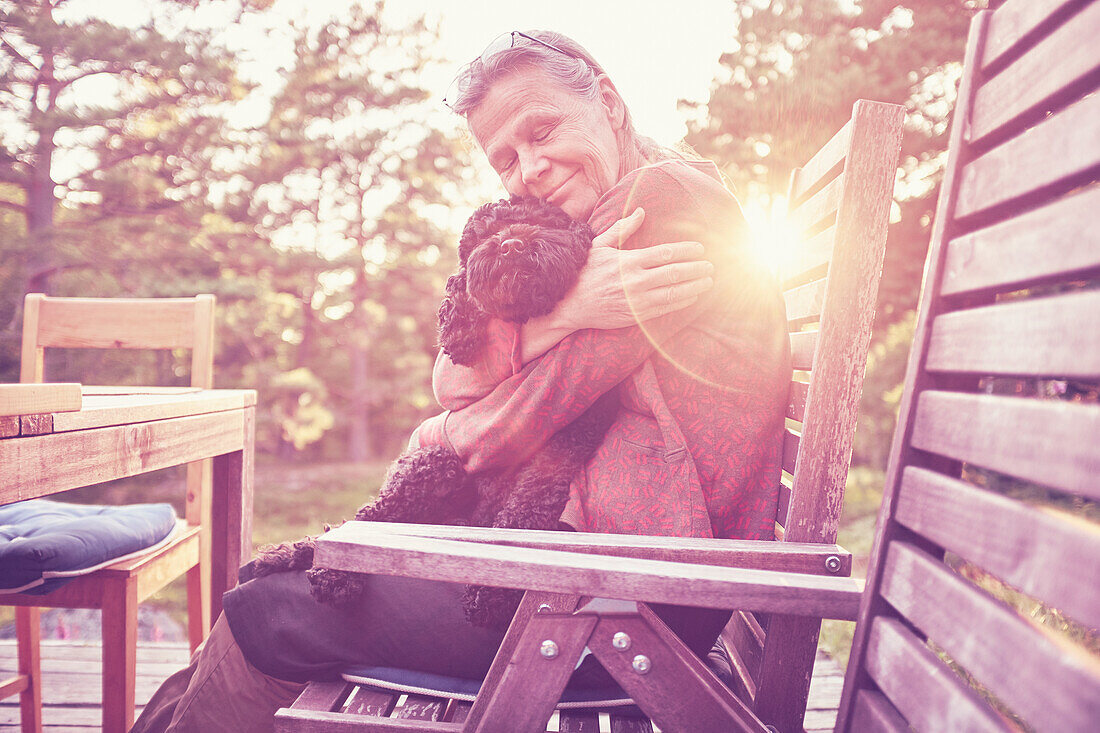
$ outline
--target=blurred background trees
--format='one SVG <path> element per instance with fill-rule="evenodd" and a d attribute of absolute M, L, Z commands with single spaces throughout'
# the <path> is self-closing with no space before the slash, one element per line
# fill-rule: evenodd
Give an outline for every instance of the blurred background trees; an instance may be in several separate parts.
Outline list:
<path fill-rule="evenodd" d="M 436 308 L 445 278 L 455 264 L 455 245 L 463 217 L 482 194 L 460 135 L 421 85 L 424 70 L 434 62 L 435 32 L 421 20 L 395 27 L 375 1 L 350 1 L 327 17 L 303 19 L 278 28 L 294 48 L 272 84 L 252 72 L 260 61 L 224 40 L 224 26 L 245 19 L 263 24 L 271 0 L 156 0 L 148 22 L 135 29 L 78 14 L 66 0 L 0 0 L 0 381 L 16 381 L 22 294 L 170 296 L 213 291 L 219 298 L 218 386 L 256 386 L 261 398 L 260 449 L 302 459 L 387 459 L 395 456 L 418 421 L 436 410 L 430 388 Z M 745 202 L 780 208 L 789 173 L 841 126 L 860 97 L 905 104 L 907 128 L 855 461 L 876 467 L 882 463 L 912 327 L 908 314 L 916 300 L 968 21 L 978 0 L 730 0 L 740 16 L 707 102 L 688 107 L 690 144 L 723 167 Z M 132 367 L 107 360 L 96 373 L 97 381 L 185 380 L 184 365 L 167 354 Z M 84 355 L 74 355 L 50 376 L 79 380 L 88 368 Z"/>

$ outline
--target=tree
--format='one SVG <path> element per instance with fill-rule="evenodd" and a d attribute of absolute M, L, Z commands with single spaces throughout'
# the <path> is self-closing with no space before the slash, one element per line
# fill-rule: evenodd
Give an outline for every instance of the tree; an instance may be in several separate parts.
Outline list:
<path fill-rule="evenodd" d="M 303 387 L 301 409 L 317 416 L 320 403 L 345 427 L 346 454 L 356 461 L 394 450 L 430 402 L 430 373 L 435 337 L 435 311 L 446 274 L 454 265 L 453 248 L 442 246 L 450 235 L 440 202 L 456 197 L 464 156 L 455 139 L 429 124 L 432 104 L 418 82 L 435 36 L 420 20 L 403 29 L 386 26 L 382 3 L 358 3 L 317 25 L 295 25 L 294 56 L 266 123 L 244 136 L 252 162 L 239 171 L 239 181 L 223 209 L 234 220 L 254 223 L 256 235 L 270 245 L 273 256 L 260 265 L 274 294 L 297 303 L 292 329 L 283 336 L 294 343 L 278 370 L 306 370 L 319 380 L 300 379 L 295 383 L 325 385 L 324 393 Z M 304 423 L 300 416 L 288 411 L 279 430 L 284 441 L 295 441 L 288 431 Z M 380 431 L 382 446 L 371 439 Z"/>
<path fill-rule="evenodd" d="M 175 29 L 171 23 L 198 0 L 163 2 L 150 22 L 135 29 L 119 27 L 97 18 L 70 18 L 66 0 L 1 0 L 0 7 L 0 112 L 11 120 L 0 132 L 0 181 L 10 185 L 0 205 L 24 216 L 24 238 L 7 241 L 5 255 L 21 259 L 24 291 L 51 291 L 51 279 L 61 270 L 85 270 L 86 280 L 126 274 L 136 253 L 146 260 L 158 254 L 186 264 L 186 244 L 199 225 L 212 146 L 223 129 L 216 104 L 241 97 L 245 89 L 235 80 L 231 56 L 201 31 Z"/>
<path fill-rule="evenodd" d="M 937 187 L 945 157 L 947 123 L 959 74 L 969 19 L 980 3 L 975 0 L 733 0 L 740 14 L 735 47 L 721 58 L 723 71 L 700 118 L 689 126 L 688 141 L 704 155 L 720 162 L 742 195 L 773 202 L 784 194 L 790 170 L 808 159 L 849 118 L 854 101 L 864 98 L 903 104 L 907 110 L 902 152 L 902 172 L 895 196 L 900 209 L 894 212 L 879 299 L 879 321 L 895 321 L 915 304 Z"/>

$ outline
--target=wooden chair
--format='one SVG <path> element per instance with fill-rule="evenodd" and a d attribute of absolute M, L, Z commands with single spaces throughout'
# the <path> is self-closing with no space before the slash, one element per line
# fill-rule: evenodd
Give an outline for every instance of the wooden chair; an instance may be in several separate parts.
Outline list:
<path fill-rule="evenodd" d="M 1096 213 L 1100 208 L 1100 3 L 1059 0 L 1014 0 L 973 19 L 918 316 L 867 582 L 839 712 L 838 731 L 1005 730 L 1020 722 L 1030 730 L 1087 731 L 1100 725 L 1100 660 L 1096 655 L 1096 630 L 1100 625 L 1100 525 L 1065 510 L 1100 499 L 1100 290 L 1100 239 Z M 1072 628 L 1066 635 L 1035 622 L 1044 613 Z"/>
<path fill-rule="evenodd" d="M 783 275 L 796 377 L 790 389 L 789 425 L 784 444 L 784 476 L 775 532 L 781 543 L 478 530 L 388 524 L 375 529 L 400 543 L 456 544 L 455 539 L 504 545 L 508 556 L 519 548 L 547 548 L 616 556 L 616 567 L 659 559 L 706 564 L 709 576 L 735 574 L 746 568 L 817 574 L 836 593 L 837 603 L 854 605 L 855 582 L 843 578 L 851 569 L 851 555 L 834 544 L 848 466 L 885 243 L 889 209 L 900 144 L 902 110 L 899 106 L 859 101 L 850 120 L 792 179 L 790 194 L 792 217 L 808 240 L 785 265 Z M 737 699 L 726 689 L 721 705 L 753 712 L 781 730 L 801 730 L 822 614 L 783 615 L 784 608 L 743 605 L 731 596 L 725 608 L 745 608 L 735 614 L 723 636 L 734 664 Z M 390 716 L 398 694 L 339 683 L 312 685 L 292 708 L 280 711 L 276 725 L 282 730 L 313 730 L 306 721 L 337 721 L 379 730 L 394 730 L 398 719 L 462 721 L 469 713 L 468 730 L 520 730 L 540 716 L 544 726 L 557 698 L 549 699 L 551 709 L 531 708 L 533 718 L 521 720 L 509 711 L 508 692 L 499 690 L 473 704 L 415 695 L 393 717 L 364 718 L 364 714 Z M 515 648 L 522 648 L 527 623 L 542 624 L 545 616 L 534 613 L 542 604 L 569 614 L 578 605 L 575 595 L 528 593 L 482 690 L 487 695 L 500 684 Z M 615 731 L 651 731 L 650 721 L 622 709 L 609 711 Z M 561 711 L 561 730 L 589 730 L 597 711 Z M 700 663 L 675 639 L 665 639 L 684 667 L 699 675 Z M 643 605 L 628 623 L 645 626 L 654 619 Z M 396 558 L 394 547 L 384 550 L 374 543 L 376 558 Z M 521 575 L 508 578 L 517 587 L 537 588 Z M 667 731 L 668 717 L 653 720 Z M 781 612 L 767 618 L 751 611 Z M 571 590 L 555 584 L 542 590 Z M 637 600 L 660 601 L 642 594 Z M 508 584 L 498 576 L 492 584 Z"/>
<path fill-rule="evenodd" d="M 187 574 L 188 634 L 192 650 L 204 639 L 210 624 L 209 573 L 209 534 L 211 461 L 187 464 L 186 528 L 163 548 L 80 577 L 47 595 L 3 595 L 0 599 L 5 605 L 15 605 L 19 658 L 19 677 L 0 686 L 21 689 L 21 717 L 24 732 L 42 730 L 39 643 L 40 607 L 97 608 L 102 610 L 103 658 L 103 730 L 124 731 L 132 725 L 134 716 L 137 618 L 137 605 L 171 581 Z M 44 376 L 44 349 L 51 348 L 191 349 L 191 386 L 213 387 L 214 297 L 210 295 L 173 299 L 122 299 L 58 298 L 29 293 L 25 300 L 22 343 L 21 382 L 41 382 Z"/>
<path fill-rule="evenodd" d="M 1091 326 L 1100 310 L 1100 241 L 1094 217 L 1100 194 L 1100 58 L 1089 43 L 1100 34 L 1100 4 L 1060 0 L 1013 0 L 974 17 L 912 349 L 871 562 L 839 711 L 839 731 L 1095 730 L 1100 714 L 1100 665 L 1094 647 L 1100 623 L 1100 525 L 1065 509 L 1100 501 L 1100 331 Z M 465 582 L 518 581 L 543 590 L 657 601 L 689 595 L 699 605 L 720 607 L 726 593 L 743 608 L 800 614 L 845 612 L 840 578 L 731 570 L 718 577 L 695 564 L 599 558 L 575 553 L 403 537 L 350 523 L 320 541 L 317 564 L 376 573 L 389 565 L 425 577 L 451 576 Z M 540 639 L 559 638 L 583 621 L 611 633 L 625 608 L 588 605 L 575 614 L 537 613 L 512 656 L 512 677 L 540 682 L 511 688 L 515 727 L 482 714 L 471 727 L 436 723 L 436 730 L 541 730 L 544 705 L 532 716 L 522 712 L 558 685 L 552 660 L 539 660 Z M 634 696 L 643 708 L 670 709 L 663 730 L 763 730 L 749 710 L 723 710 L 712 680 L 689 668 L 679 686 L 652 673 L 675 662 L 655 640 L 634 645 L 652 655 L 650 675 L 633 674 L 635 685 L 658 691 Z M 617 655 L 608 637 L 588 634 L 614 674 L 631 681 L 629 653 Z M 340 730 L 336 713 L 313 713 L 314 730 Z M 1036 623 L 1037 608 L 1070 631 L 1059 634 Z M 710 701 L 719 714 L 704 720 L 695 709 Z M 389 721 L 388 731 L 418 729 Z"/>

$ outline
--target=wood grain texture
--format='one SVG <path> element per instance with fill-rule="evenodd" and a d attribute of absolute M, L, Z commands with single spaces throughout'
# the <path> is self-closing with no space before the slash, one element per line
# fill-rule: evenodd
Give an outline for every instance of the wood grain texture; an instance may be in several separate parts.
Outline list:
<path fill-rule="evenodd" d="M 1092 3 L 1085 6 L 1071 22 L 1056 28 L 1005 69 L 982 85 L 975 95 L 971 121 L 970 143 L 975 144 L 1021 118 L 1030 119 L 1042 114 L 1067 87 L 1072 87 L 1100 69 L 1100 55 L 1095 52 L 1095 43 L 1100 30 L 1100 5 Z"/>
<path fill-rule="evenodd" d="M 835 214 L 839 205 L 845 184 L 846 175 L 834 179 L 800 205 L 788 212 L 787 218 L 791 226 L 801 235 L 805 235 L 817 229 L 826 221 L 832 218 Z"/>
<path fill-rule="evenodd" d="M 85 396 L 82 411 L 55 415 L 54 432 L 61 432 L 117 425 L 147 420 L 156 420 L 239 409 L 255 405 L 255 392 L 251 390 L 218 390 L 177 394 L 92 395 Z"/>
<path fill-rule="evenodd" d="M 638 606 L 638 614 L 601 613 L 588 643 L 592 653 L 609 673 L 659 728 L 670 731 L 763 731 L 763 725 L 753 714 L 746 704 L 734 696 L 694 654 L 646 606 Z M 622 631 L 632 640 L 628 650 L 620 650 L 613 648 L 612 637 Z M 649 671 L 642 675 L 632 667 L 633 661 L 639 655 L 646 657 L 650 665 Z M 586 611 L 584 606 L 577 613 Z"/>
<path fill-rule="evenodd" d="M 1056 608 L 1087 627 L 1100 628 L 1100 606 L 1097 602 L 1095 580 L 1100 577 L 1100 530 L 1093 524 L 1021 502 L 941 474 L 912 466 L 905 469 L 897 506 L 896 520 L 942 547 L 981 567 L 1011 586 Z"/>
<path fill-rule="evenodd" d="M 399 719 L 433 721 L 441 720 L 446 707 L 447 701 L 443 699 L 421 695 L 409 694 L 401 708 L 397 713 L 395 717 Z"/>
<path fill-rule="evenodd" d="M 733 567 L 819 574 L 850 575 L 851 553 L 839 546 L 810 543 L 778 543 L 766 541 L 679 537 L 545 531 L 394 523 L 367 523 L 362 523 L 370 531 L 486 543 L 509 547 L 527 547 L 535 549 L 552 549 L 593 554 Z M 827 570 L 825 562 L 835 556 L 840 563 L 840 569 L 835 573 Z"/>
<path fill-rule="evenodd" d="M 981 50 L 980 61 L 981 68 L 985 69 L 996 63 L 1041 32 L 1044 26 L 1071 10 L 1084 4 L 1081 0 L 1011 0 L 1000 7 L 990 20 L 988 36 Z"/>
<path fill-rule="evenodd" d="M 25 415 L 19 416 L 19 434 L 22 436 L 31 436 L 48 434 L 53 432 L 54 418 L 53 414 L 43 414 L 39 415 Z"/>
<path fill-rule="evenodd" d="M 940 563 L 906 543 L 894 542 L 888 551 L 886 571 L 882 588 L 883 596 L 911 622 L 986 688 L 1038 730 L 1089 730 L 1100 717 L 1100 661 L 1083 649 L 1072 647 L 1018 615 L 1014 610 L 994 600 Z"/>
<path fill-rule="evenodd" d="M 808 371 L 813 368 L 815 359 L 818 352 L 819 331 L 813 330 L 794 333 L 790 334 L 792 368 L 796 370 Z"/>
<path fill-rule="evenodd" d="M 343 712 L 349 715 L 360 716 L 374 716 L 385 717 L 390 715 L 400 697 L 399 693 L 371 687 L 355 687 L 345 703 L 341 708 L 333 708 L 333 712 Z"/>
<path fill-rule="evenodd" d="M 1100 267 L 1100 230 L 1094 223 L 1094 212 L 1100 209 L 1100 186 L 1094 185 L 1081 191 L 995 225 L 955 238 L 948 244 L 943 273 L 942 294 L 949 295 L 991 289 L 1013 289 L 1059 276 L 1084 276 Z M 1058 257 L 1051 257 L 1050 244 L 1053 240 L 1059 242 Z"/>
<path fill-rule="evenodd" d="M 850 120 L 824 145 L 814 154 L 810 160 L 793 174 L 788 191 L 788 200 L 792 206 L 802 202 L 807 194 L 819 189 L 822 181 L 826 181 L 835 176 L 841 169 L 850 147 L 852 134 L 852 124 Z"/>
<path fill-rule="evenodd" d="M 873 619 L 886 609 L 885 604 L 877 595 L 882 576 L 881 548 L 885 547 L 900 529 L 892 520 L 893 508 L 902 467 L 912 461 L 916 452 L 909 444 L 913 423 L 912 411 L 921 392 L 929 386 L 931 378 L 921 367 L 932 320 L 938 309 L 939 284 L 941 279 L 944 245 L 953 235 L 949 214 L 957 197 L 961 168 L 966 159 L 963 149 L 969 112 L 975 86 L 974 71 L 978 65 L 991 12 L 980 12 L 971 21 L 965 52 L 964 68 L 949 135 L 947 164 L 939 195 L 925 272 L 925 282 L 918 305 L 913 345 L 910 352 L 898 417 L 887 465 L 883 499 L 877 519 L 873 547 L 868 566 L 866 586 L 853 639 L 836 728 L 840 731 L 853 731 L 852 718 L 855 695 L 863 690 L 875 688 L 869 673 L 866 655 Z"/>
<path fill-rule="evenodd" d="M 982 307 L 945 313 L 934 320 L 929 341 L 926 368 L 933 371 L 970 373 L 984 375 L 1009 375 L 1087 379 L 1100 378 L 1100 342 L 1089 328 L 1083 326 L 1100 312 L 1100 291 L 1088 290 L 1047 297 L 1010 301 Z"/>
<path fill-rule="evenodd" d="M 36 341 L 36 347 L 85 348 L 127 348 L 160 349 L 192 348 L 195 343 L 195 318 L 196 298 L 162 298 L 140 299 L 116 298 L 56 298 L 47 296 L 40 300 Z"/>
<path fill-rule="evenodd" d="M 542 733 L 597 623 L 596 617 L 551 613 L 531 615 L 511 654 L 510 663 L 498 681 L 489 689 L 482 692 L 486 697 L 485 704 L 471 730 L 481 733 L 509 730 L 519 733 Z M 556 647 L 554 656 L 548 657 L 540 651 L 545 642 L 552 642 Z"/>
<path fill-rule="evenodd" d="M 801 422 L 804 417 L 804 413 L 806 402 L 808 395 L 809 383 L 797 380 L 792 380 L 789 390 L 786 417 Z"/>
<path fill-rule="evenodd" d="M 924 643 L 896 619 L 880 617 L 874 619 L 869 634 L 867 662 L 868 671 L 888 699 L 905 718 L 910 728 L 920 731 L 1005 731 L 1005 725 L 1000 716 L 939 659 Z"/>
<path fill-rule="evenodd" d="M 0 441 L 0 463 L 8 480 L 3 489 L 4 501 L 17 501 L 142 473 L 241 448 L 244 435 L 244 411 L 236 411 L 170 419 L 135 425 L 126 425 Z"/>
<path fill-rule="evenodd" d="M 1094 122 L 1100 115 L 1100 95 L 1091 95 L 1083 98 L 965 166 L 962 172 L 954 213 L 956 219 L 972 216 L 998 206 L 1028 196 L 1031 203 L 1039 203 L 1041 191 L 1061 185 L 1068 186 L 1100 162 L 1100 129 Z"/>
<path fill-rule="evenodd" d="M 890 703 L 888 699 L 880 693 L 867 690 L 862 690 L 856 695 L 853 714 L 852 729 L 867 733 L 908 733 L 911 729 L 904 719 Z"/>
<path fill-rule="evenodd" d="M 313 682 L 308 685 L 291 706 L 297 709 L 314 710 L 329 712 L 341 709 L 354 686 L 340 679 L 339 681 L 329 681 Z"/>
<path fill-rule="evenodd" d="M 20 421 L 18 416 L 2 416 L 0 419 L 0 439 L 5 438 L 18 436 L 20 433 Z"/>
<path fill-rule="evenodd" d="M 290 708 L 284 708 L 277 711 L 274 721 L 274 730 L 278 733 L 325 733 L 362 732 L 366 727 L 364 717 L 332 712 L 301 711 Z M 460 723 L 419 721 L 390 718 L 370 718 L 370 730 L 376 733 L 460 733 L 464 730 L 464 724 Z"/>
<path fill-rule="evenodd" d="M 683 602 L 685 589 L 690 588 L 693 606 L 727 609 L 737 607 L 758 611 L 799 612 L 830 618 L 850 618 L 858 604 L 860 584 L 850 579 L 766 571 L 733 569 L 630 558 L 612 558 L 574 553 L 513 547 L 502 548 L 474 543 L 392 535 L 371 531 L 352 521 L 319 537 L 314 565 L 367 573 L 378 572 L 441 580 L 668 603 Z"/>
<path fill-rule="evenodd" d="M 1059 401 L 935 391 L 927 391 L 921 395 L 915 410 L 912 444 L 918 448 L 1056 489 L 1095 499 L 1100 498 L 1100 486 L 1095 479 L 1100 473 L 1100 455 L 1095 448 L 1100 442 L 1100 405 Z"/>
<path fill-rule="evenodd" d="M 136 578 L 131 576 L 111 579 L 104 582 L 102 613 L 103 665 L 102 683 L 103 701 L 103 730 L 121 733 L 130 729 L 134 721 L 136 668 L 137 608 L 138 603 Z"/>
<path fill-rule="evenodd" d="M 0 384 L 0 417 L 76 411 L 81 409 L 81 385 L 74 383 L 29 384 Z"/>

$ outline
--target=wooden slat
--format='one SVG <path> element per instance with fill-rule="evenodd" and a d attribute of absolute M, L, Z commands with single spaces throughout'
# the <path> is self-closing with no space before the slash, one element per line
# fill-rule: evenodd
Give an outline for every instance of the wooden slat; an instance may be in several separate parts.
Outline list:
<path fill-rule="evenodd" d="M 749 678 L 748 682 L 751 686 L 751 690 L 755 695 L 755 681 L 758 676 L 762 657 L 765 633 L 751 613 L 743 611 L 734 611 L 730 620 L 724 628 L 721 637 L 727 648 L 731 653 L 735 651 Z"/>
<path fill-rule="evenodd" d="M 1100 291 L 1092 290 L 1039 298 L 1013 301 L 977 308 L 943 314 L 934 320 L 929 342 L 926 368 L 932 371 L 959 372 L 986 375 L 1011 375 L 1095 379 L 1100 376 L 1100 340 L 1087 324 L 1100 313 Z"/>
<path fill-rule="evenodd" d="M 985 69 L 998 61 L 1015 48 L 1021 41 L 1031 37 L 1053 18 L 1074 6 L 1082 6 L 1081 0 L 1011 0 L 997 10 L 990 19 L 988 35 L 982 50 L 981 67 Z"/>
<path fill-rule="evenodd" d="M 789 390 L 786 417 L 801 422 L 803 419 L 809 384 L 801 381 L 792 380 Z"/>
<path fill-rule="evenodd" d="M 1021 618 L 1015 611 L 995 601 L 932 558 L 906 543 L 896 542 L 888 549 L 882 592 L 885 599 L 985 687 L 1037 729 L 1088 730 L 1100 719 L 1100 661 L 1084 650 L 1056 641 L 1051 635 Z"/>
<path fill-rule="evenodd" d="M 782 469 L 788 473 L 794 474 L 798 455 L 799 442 L 800 440 L 799 435 L 789 429 L 785 429 L 783 437 L 783 450 Z"/>
<path fill-rule="evenodd" d="M 793 228 L 801 234 L 811 231 L 823 222 L 834 215 L 839 205 L 844 185 L 844 177 L 838 177 L 830 182 L 823 188 L 789 213 L 788 219 Z"/>
<path fill-rule="evenodd" d="M 803 166 L 798 170 L 792 180 L 789 188 L 788 205 L 795 206 L 801 202 L 807 193 L 817 188 L 820 181 L 839 172 L 849 149 L 852 132 L 852 122 L 849 121 Z"/>
<path fill-rule="evenodd" d="M 595 601 L 577 610 L 579 614 L 598 605 L 612 606 L 610 613 L 601 612 L 589 642 L 592 653 L 606 670 L 661 730 L 710 731 L 759 731 L 762 727 L 745 703 L 737 698 L 720 682 L 703 662 L 645 606 L 631 603 L 617 604 L 625 608 L 636 607 L 637 613 L 615 613 L 613 604 Z M 636 654 L 644 654 L 651 662 L 651 670 L 645 675 L 638 674 L 631 666 Z M 613 635 L 623 631 L 631 638 L 631 647 L 625 654 L 612 646 Z M 649 678 L 657 678 L 661 684 L 650 684 Z"/>
<path fill-rule="evenodd" d="M 808 371 L 812 369 L 814 356 L 817 346 L 819 331 L 807 331 L 790 334 L 792 365 L 792 369 Z"/>
<path fill-rule="evenodd" d="M 892 704 L 906 719 L 910 728 L 919 731 L 1004 731 L 1004 723 L 998 715 L 938 659 L 931 650 L 896 619 L 878 617 L 873 620 L 868 639 L 866 669 Z"/>
<path fill-rule="evenodd" d="M 37 347 L 84 348 L 128 348 L 161 349 L 190 348 L 194 342 L 194 316 L 195 300 L 191 298 L 126 299 L 122 298 L 56 298 L 46 297 L 40 303 Z"/>
<path fill-rule="evenodd" d="M 985 569 L 1009 585 L 1058 609 L 1088 627 L 1100 628 L 1100 607 L 1097 603 L 1095 583 L 1100 576 L 1100 527 L 1024 504 L 965 482 L 917 467 L 906 467 L 895 513 L 896 520 L 931 540 L 936 544 Z"/>
<path fill-rule="evenodd" d="M 1096 54 L 1095 45 L 1100 29 L 1100 4 L 1092 3 L 1086 7 L 1069 23 L 1058 28 L 976 91 L 972 113 L 970 143 L 974 144 L 1022 117 L 1030 119 L 1039 114 L 1067 88 L 1086 78 L 1100 68 L 1100 54 Z"/>
<path fill-rule="evenodd" d="M 154 420 L 222 411 L 255 405 L 255 392 L 251 390 L 217 390 L 206 392 L 179 394 L 148 394 L 101 396 L 86 395 L 80 412 L 56 414 L 54 421 L 54 431 L 59 432 L 117 425 L 146 420 Z"/>
<path fill-rule="evenodd" d="M 786 526 L 791 502 L 791 487 L 781 481 L 779 491 L 779 497 L 777 505 L 776 520 L 779 525 Z M 794 544 L 792 543 L 783 543 L 786 544 Z"/>
<path fill-rule="evenodd" d="M 372 687 L 360 686 L 355 689 L 341 711 L 352 715 L 385 717 L 390 715 L 401 695 L 395 692 Z"/>
<path fill-rule="evenodd" d="M 466 527 L 394 523 L 377 524 L 365 523 L 370 527 L 386 533 L 490 543 L 510 547 L 526 547 L 536 549 L 554 549 L 573 552 L 733 567 L 821 574 L 826 574 L 824 562 L 831 556 L 837 556 L 843 566 L 839 574 L 850 574 L 851 553 L 834 544 L 802 543 L 777 543 L 766 541 L 679 537 L 670 537 Z"/>
<path fill-rule="evenodd" d="M 862 690 L 856 694 L 851 728 L 862 733 L 908 733 L 910 727 L 885 696 L 878 692 L 867 690 Z"/>
<path fill-rule="evenodd" d="M 306 712 L 284 707 L 276 713 L 274 723 L 276 733 L 308 733 L 355 731 L 363 731 L 363 718 L 342 713 Z M 461 733 L 464 727 L 461 723 L 432 722 L 386 718 L 375 718 L 370 721 L 370 730 L 377 733 Z"/>
<path fill-rule="evenodd" d="M 609 716 L 610 729 L 611 733 L 652 733 L 654 729 L 648 718 L 623 714 L 612 711 Z"/>
<path fill-rule="evenodd" d="M 860 582 L 846 578 L 704 566 L 628 558 L 611 558 L 573 553 L 394 535 L 367 528 L 365 522 L 350 522 L 319 537 L 314 565 L 358 572 L 396 574 L 428 579 L 481 584 L 583 595 L 593 595 L 661 603 L 682 603 L 685 586 L 691 588 L 693 606 L 724 609 L 739 608 L 756 611 L 798 613 L 826 618 L 850 619 L 858 607 Z"/>
<path fill-rule="evenodd" d="M 823 276 L 825 267 L 829 262 L 832 256 L 836 230 L 835 225 L 830 227 L 799 244 L 795 252 L 791 253 L 784 263 L 781 269 L 781 278 L 785 287 L 806 281 L 812 277 L 818 277 Z"/>
<path fill-rule="evenodd" d="M 600 729 L 598 712 L 583 710 L 559 710 L 559 716 L 558 729 L 559 733 L 599 733 Z"/>
<path fill-rule="evenodd" d="M 0 384 L 0 417 L 9 416 L 35 415 L 45 413 L 68 412 L 81 410 L 81 385 L 76 383 L 52 383 L 42 384 L 26 383 L 24 384 Z"/>
<path fill-rule="evenodd" d="M 54 420 L 54 414 L 43 414 L 41 415 L 25 415 L 19 416 L 19 435 L 24 436 L 46 435 L 53 432 Z"/>
<path fill-rule="evenodd" d="M 6 438 L 20 435 L 20 421 L 18 416 L 5 416 L 0 418 L 0 438 Z"/>
<path fill-rule="evenodd" d="M 297 709 L 323 711 L 329 712 L 341 709 L 353 685 L 341 680 L 339 681 L 311 682 L 290 707 Z"/>
<path fill-rule="evenodd" d="M 217 413 L 178 418 L 134 426 L 127 425 L 82 431 L 75 442 L 65 433 L 0 440 L 0 465 L 5 466 L 7 496 L 16 501 L 118 478 L 130 476 L 232 451 L 239 451 L 243 446 L 243 413 Z M 119 452 L 118 445 L 136 446 L 131 452 Z"/>
<path fill-rule="evenodd" d="M 911 442 L 916 447 L 1043 485 L 1100 500 L 1100 482 L 1095 481 L 1100 472 L 1100 411 L 1098 405 L 1010 397 L 927 391 L 919 396 Z"/>
<path fill-rule="evenodd" d="M 405 702 L 395 717 L 408 720 L 438 721 L 442 719 L 442 715 L 448 702 L 443 699 L 423 695 L 409 694 L 406 698 Z"/>
<path fill-rule="evenodd" d="M 992 288 L 1021 287 L 1029 283 L 1061 275 L 1070 277 L 1100 268 L 1100 227 L 1095 226 L 1094 213 L 1100 209 L 1100 186 L 1094 186 L 998 224 L 960 237 L 949 242 L 943 271 L 942 294 L 950 295 Z M 1051 241 L 1058 241 L 1058 257 L 1051 256 Z"/>
<path fill-rule="evenodd" d="M 784 292 L 787 320 L 791 323 L 802 323 L 820 319 L 826 286 L 826 282 L 823 278 Z"/>
<path fill-rule="evenodd" d="M 972 162 L 963 169 L 955 209 L 955 218 L 961 219 L 1028 195 L 1035 198 L 1040 190 L 1075 181 L 1100 162 L 1100 127 L 1094 121 L 1100 117 L 1100 95 L 1091 95 L 1084 98 Z"/>

